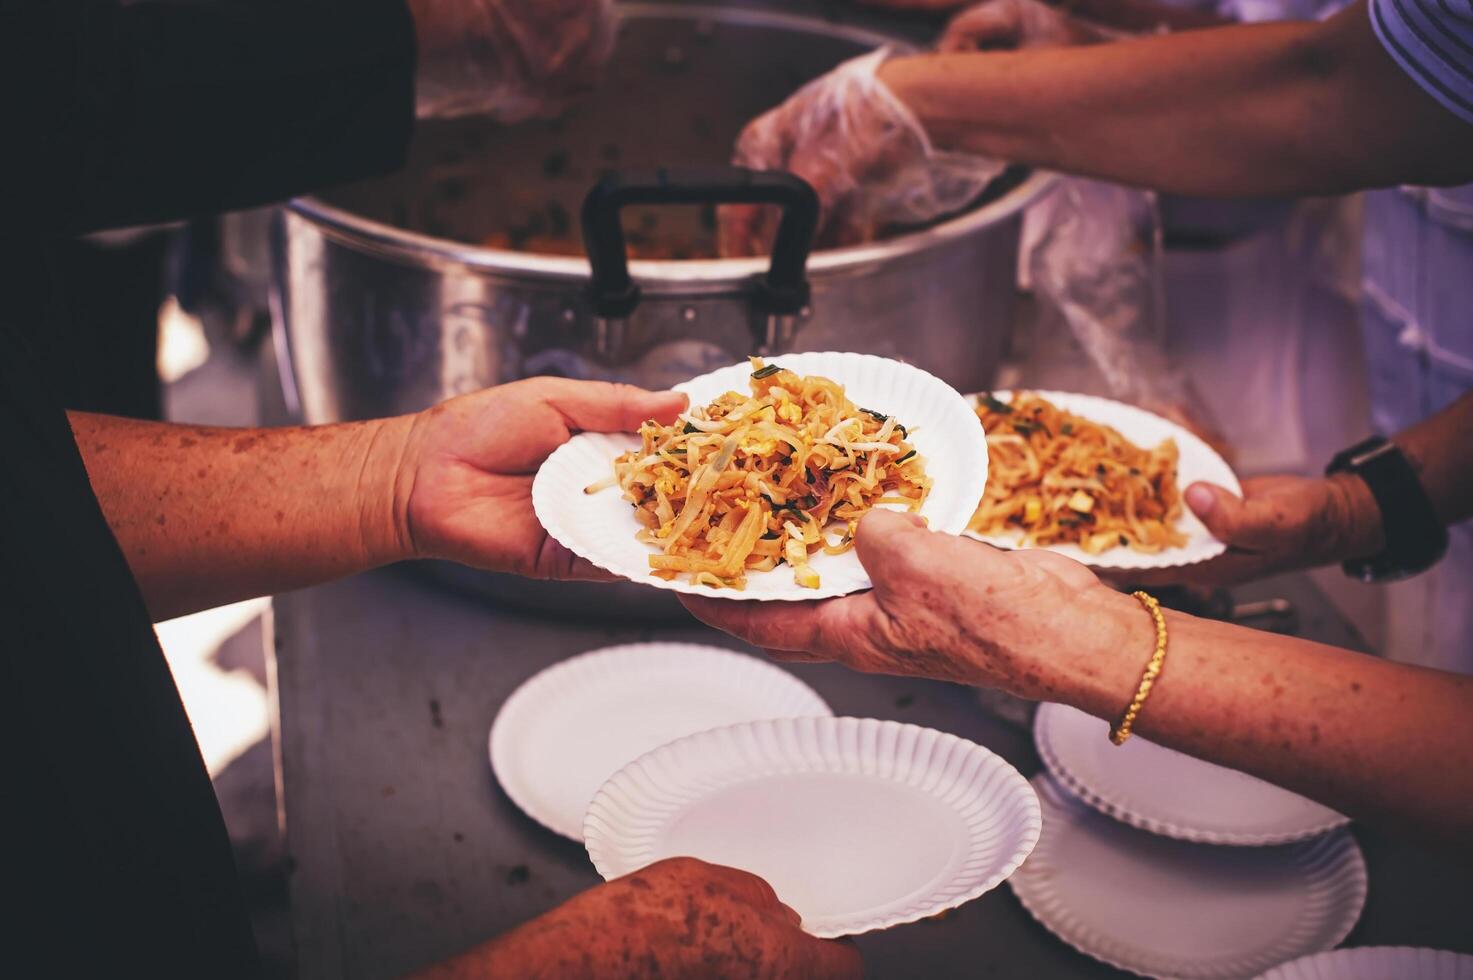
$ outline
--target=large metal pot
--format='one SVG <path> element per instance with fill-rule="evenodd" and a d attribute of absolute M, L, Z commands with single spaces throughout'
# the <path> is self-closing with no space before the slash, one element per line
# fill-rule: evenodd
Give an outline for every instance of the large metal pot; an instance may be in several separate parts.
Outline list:
<path fill-rule="evenodd" d="M 930 227 L 861 247 L 815 252 L 806 263 L 811 300 L 794 314 L 774 308 L 762 285 L 768 259 L 637 259 L 628 265 L 640 293 L 631 311 L 596 304 L 587 259 L 472 243 L 559 249 L 576 238 L 572 226 L 584 196 L 603 170 L 724 164 L 742 124 L 843 60 L 893 39 L 867 31 L 774 12 L 682 5 L 626 5 L 617 52 L 602 87 L 562 119 L 503 128 L 472 120 L 421 127 L 403 173 L 293 201 L 285 208 L 274 251 L 276 324 L 288 401 L 311 424 L 416 411 L 451 396 L 538 374 L 619 380 L 659 389 L 756 351 L 847 349 L 904 358 L 968 391 L 987 386 L 1010 338 L 1022 208 L 1047 185 L 1043 175 L 1010 174 L 971 210 Z M 712 238 L 714 208 L 649 209 L 623 215 L 633 243 L 642 235 L 699 246 Z"/>

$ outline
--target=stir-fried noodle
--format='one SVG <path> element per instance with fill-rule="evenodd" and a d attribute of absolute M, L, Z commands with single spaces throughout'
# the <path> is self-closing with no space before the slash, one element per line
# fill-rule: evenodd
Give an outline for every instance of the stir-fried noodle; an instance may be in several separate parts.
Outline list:
<path fill-rule="evenodd" d="M 642 527 L 636 537 L 660 550 L 649 558 L 652 574 L 667 579 L 686 574 L 694 584 L 743 589 L 748 572 L 769 571 L 786 562 L 800 587 L 819 588 L 819 576 L 808 562 L 815 553 L 839 554 L 850 550 L 861 515 L 877 504 L 895 504 L 918 512 L 931 487 L 923 459 L 907 440 L 910 432 L 896 418 L 852 404 L 839 384 L 823 377 L 803 376 L 753 358 L 749 395 L 729 391 L 707 406 L 694 406 L 669 427 L 647 422 L 640 428 L 641 447 L 614 460 L 614 477 L 586 488 L 591 493 L 617 484 L 631 504 Z"/>
<path fill-rule="evenodd" d="M 1016 393 L 1009 404 L 985 395 L 976 407 L 988 442 L 989 468 L 986 490 L 970 523 L 971 530 L 984 535 L 1021 533 L 1024 547 L 1074 542 L 1091 555 L 1119 546 L 1150 553 L 1185 544 L 1187 538 L 1173 526 L 1183 511 L 1177 481 L 1178 449 L 1170 438 L 1150 450 L 1137 447 L 1114 429 L 1070 413 L 1031 393 Z"/>

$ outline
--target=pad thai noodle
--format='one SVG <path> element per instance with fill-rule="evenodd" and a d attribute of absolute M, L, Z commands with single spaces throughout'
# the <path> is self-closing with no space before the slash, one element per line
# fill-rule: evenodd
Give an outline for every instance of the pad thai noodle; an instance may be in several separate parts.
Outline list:
<path fill-rule="evenodd" d="M 875 505 L 897 505 L 918 512 L 932 487 L 922 458 L 908 441 L 909 431 L 894 417 L 852 404 L 839 384 L 823 377 L 803 376 L 753 357 L 749 393 L 727 392 L 705 407 L 693 406 L 670 427 L 647 421 L 640 429 L 641 446 L 614 460 L 614 477 L 586 488 L 590 494 L 617 484 L 642 526 L 636 537 L 659 550 L 649 558 L 652 574 L 669 580 L 684 575 L 694 584 L 744 589 L 747 574 L 789 565 L 798 586 L 817 589 L 821 582 L 809 559 L 817 553 L 840 554 L 851 549 L 859 519 Z"/>
<path fill-rule="evenodd" d="M 1177 481 L 1178 449 L 1170 438 L 1149 450 L 1136 446 L 1113 429 L 1065 411 L 1037 395 L 1025 392 L 1014 395 L 1010 404 L 986 394 L 975 408 L 987 437 L 990 467 L 984 494 L 968 526 L 981 535 L 1021 534 L 1024 548 L 1072 542 L 1093 555 L 1119 546 L 1150 554 L 1186 543 L 1186 537 L 1173 526 L 1183 511 Z"/>

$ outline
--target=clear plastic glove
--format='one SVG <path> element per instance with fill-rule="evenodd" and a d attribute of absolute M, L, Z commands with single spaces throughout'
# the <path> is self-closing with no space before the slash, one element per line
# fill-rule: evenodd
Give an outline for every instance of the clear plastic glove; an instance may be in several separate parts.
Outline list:
<path fill-rule="evenodd" d="M 962 12 L 949 23 L 937 46 L 941 52 L 1052 47 L 1097 43 L 1112 36 L 1103 29 L 1069 16 L 1057 8 L 1035 0 L 987 0 Z"/>
<path fill-rule="evenodd" d="M 1029 208 L 1025 216 L 1023 273 L 1036 296 L 1063 319 L 1078 345 L 1101 376 L 1109 396 L 1138 405 L 1181 423 L 1228 456 L 1228 449 L 1184 368 L 1168 351 L 1161 265 L 1161 226 L 1154 193 L 1084 178 L 1060 177 L 1053 191 Z"/>
<path fill-rule="evenodd" d="M 594 85 L 615 41 L 616 26 L 612 0 L 409 0 L 418 38 L 417 115 L 422 118 L 485 114 L 507 123 L 555 114 Z"/>
<path fill-rule="evenodd" d="M 821 248 L 868 242 L 889 227 L 921 225 L 967 206 L 1005 166 L 1000 162 L 967 154 L 936 150 L 916 117 L 876 75 L 890 50 L 883 48 L 849 61 L 802 88 L 786 102 L 750 123 L 737 140 L 733 163 L 754 169 L 790 171 L 810 182 L 823 206 L 815 242 Z M 750 255 L 764 251 L 771 236 L 774 211 L 762 207 L 722 208 L 721 240 L 724 255 Z"/>

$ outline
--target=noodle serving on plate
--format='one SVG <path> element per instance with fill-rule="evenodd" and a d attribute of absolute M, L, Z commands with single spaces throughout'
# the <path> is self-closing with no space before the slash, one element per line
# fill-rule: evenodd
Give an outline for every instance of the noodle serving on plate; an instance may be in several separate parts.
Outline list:
<path fill-rule="evenodd" d="M 852 404 L 839 384 L 824 377 L 803 376 L 753 358 L 749 394 L 727 392 L 705 407 L 694 406 L 669 427 L 647 421 L 640 429 L 641 446 L 614 459 L 614 476 L 585 488 L 588 494 L 618 485 L 642 526 L 636 537 L 660 550 L 648 559 L 653 575 L 669 579 L 688 574 L 693 584 L 742 589 L 748 572 L 769 571 L 786 562 L 799 586 L 818 589 L 821 579 L 808 560 L 818 552 L 834 555 L 850 551 L 859 519 L 875 505 L 896 505 L 918 512 L 932 487 L 922 458 L 908 441 L 909 431 L 896 418 Z"/>
<path fill-rule="evenodd" d="M 1186 544 L 1188 538 L 1174 527 L 1183 510 L 1177 480 L 1178 449 L 1174 440 L 1166 439 L 1152 449 L 1139 448 L 1114 429 L 1062 410 L 1034 393 L 1016 393 L 1009 403 L 984 394 L 975 407 L 989 443 L 989 471 L 984 494 L 968 527 L 980 535 L 1022 534 L 1023 547 L 1071 543 L 1093 556 L 1119 546 L 1150 554 Z"/>

